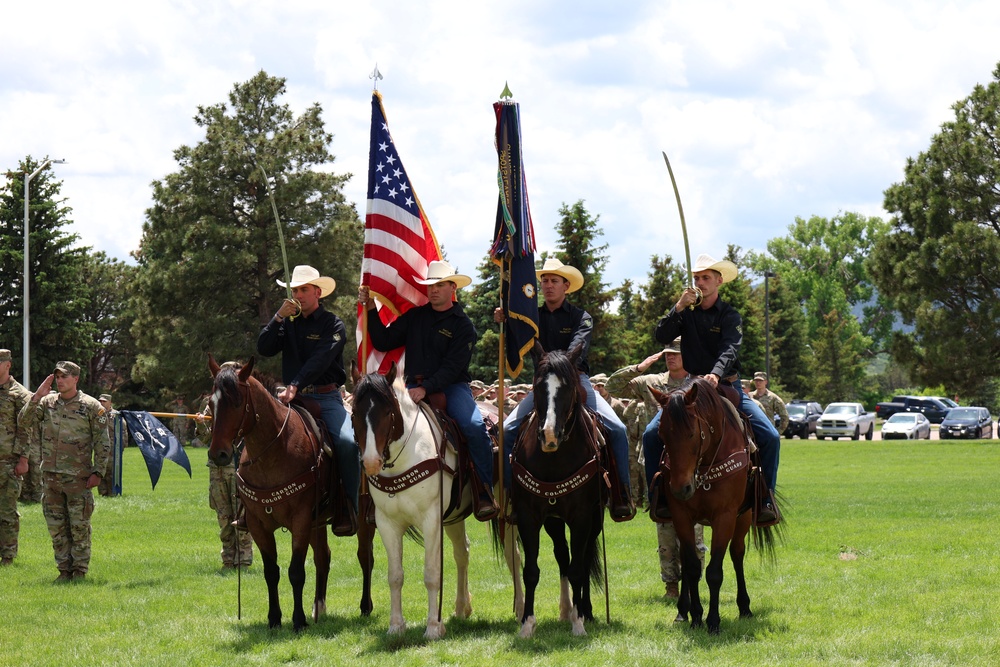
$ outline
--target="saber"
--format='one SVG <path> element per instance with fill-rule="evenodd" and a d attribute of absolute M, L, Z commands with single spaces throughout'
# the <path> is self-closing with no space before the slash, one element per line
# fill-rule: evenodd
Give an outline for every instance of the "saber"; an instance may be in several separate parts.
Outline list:
<path fill-rule="evenodd" d="M 697 292 L 698 296 L 697 304 L 701 299 L 701 292 L 694 284 L 686 223 L 678 187 L 669 160 L 665 151 L 661 151 L 669 173 L 679 212 L 680 219 L 684 243 L 687 273 L 688 277 L 688 285 Z"/>

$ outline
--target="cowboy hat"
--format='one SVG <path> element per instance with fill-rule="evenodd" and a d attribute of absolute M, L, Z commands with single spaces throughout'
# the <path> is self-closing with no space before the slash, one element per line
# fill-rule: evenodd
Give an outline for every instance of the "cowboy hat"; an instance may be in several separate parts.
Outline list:
<path fill-rule="evenodd" d="M 334 291 L 336 284 L 334 279 L 324 276 L 320 276 L 319 271 L 312 267 L 307 265 L 299 265 L 294 268 L 291 279 L 287 284 L 280 280 L 276 280 L 277 284 L 283 287 L 296 288 L 306 284 L 313 284 L 320 288 L 321 293 L 320 298 L 327 296 Z"/>
<path fill-rule="evenodd" d="M 721 274 L 723 283 L 729 282 L 735 279 L 738 275 L 738 271 L 735 264 L 727 260 L 716 260 L 708 254 L 702 254 L 698 256 L 692 269 L 692 273 L 696 273 L 708 270 L 713 270 Z"/>
<path fill-rule="evenodd" d="M 426 279 L 414 281 L 419 284 L 428 286 L 437 284 L 443 282 L 454 282 L 458 290 L 471 284 L 472 280 L 470 277 L 457 273 L 453 267 L 446 261 L 440 260 L 435 260 L 430 263 L 428 267 Z"/>
<path fill-rule="evenodd" d="M 536 276 L 540 279 L 543 274 L 554 274 L 562 277 L 570 283 L 566 293 L 571 293 L 580 289 L 584 283 L 584 278 L 581 272 L 574 267 L 564 264 L 556 258 L 547 258 L 541 269 L 536 270 Z"/>

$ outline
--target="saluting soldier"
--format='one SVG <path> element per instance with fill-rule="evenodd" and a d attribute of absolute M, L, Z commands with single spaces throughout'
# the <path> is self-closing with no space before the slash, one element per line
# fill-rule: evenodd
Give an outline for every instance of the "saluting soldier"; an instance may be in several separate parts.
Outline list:
<path fill-rule="evenodd" d="M 28 468 L 27 445 L 26 438 L 18 437 L 18 416 L 22 408 L 31 399 L 31 393 L 11 376 L 10 371 L 12 360 L 11 351 L 7 349 L 0 349 L 0 565 L 6 566 L 12 563 L 18 552 L 19 522 L 20 516 L 16 508 L 21 488 L 21 477 Z M 16 471 L 23 460 L 20 474 Z"/>
<path fill-rule="evenodd" d="M 40 428 L 41 465 L 44 489 L 43 510 L 52 540 L 56 564 L 59 571 L 57 582 L 85 579 L 91 558 L 91 518 L 94 508 L 93 488 L 99 484 L 106 470 L 110 450 L 105 409 L 96 399 L 77 389 L 81 368 L 73 362 L 61 361 L 56 364 L 55 371 L 45 379 L 22 410 L 20 417 L 24 430 Z M 49 394 L 54 381 L 57 392 Z"/>

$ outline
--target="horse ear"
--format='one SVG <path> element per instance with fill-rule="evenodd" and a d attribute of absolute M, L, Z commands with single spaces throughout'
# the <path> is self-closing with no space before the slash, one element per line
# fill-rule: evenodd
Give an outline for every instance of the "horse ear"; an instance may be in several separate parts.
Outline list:
<path fill-rule="evenodd" d="M 536 337 L 534 340 L 534 344 L 531 351 L 532 358 L 536 369 L 545 353 L 545 351 L 540 343 Z"/>
<path fill-rule="evenodd" d="M 582 354 L 586 345 L 585 341 L 581 340 L 570 350 L 568 356 L 571 364 L 575 367 L 579 358 Z"/>
<path fill-rule="evenodd" d="M 246 382 L 249 377 L 251 376 L 255 362 L 255 357 L 251 356 L 250 360 L 245 366 L 240 369 L 238 376 L 240 382 Z"/>
<path fill-rule="evenodd" d="M 211 353 L 209 353 L 208 358 L 208 366 L 211 372 L 213 378 L 217 375 L 220 369 L 220 365 L 216 361 Z"/>
<path fill-rule="evenodd" d="M 655 399 L 660 405 L 661 407 L 666 405 L 666 404 L 669 399 L 669 394 L 660 391 L 655 388 L 651 387 L 649 389 Z"/>
<path fill-rule="evenodd" d="M 361 375 L 358 369 L 357 363 L 355 359 L 351 359 L 351 375 L 354 385 L 356 386 L 361 377 Z"/>
<path fill-rule="evenodd" d="M 685 404 L 690 405 L 695 402 L 701 389 L 703 389 L 702 384 L 708 382 L 699 378 L 692 383 L 684 394 Z"/>
<path fill-rule="evenodd" d="M 391 385 L 394 383 L 396 377 L 397 369 L 396 361 L 392 361 L 389 369 L 385 376 L 388 383 Z"/>

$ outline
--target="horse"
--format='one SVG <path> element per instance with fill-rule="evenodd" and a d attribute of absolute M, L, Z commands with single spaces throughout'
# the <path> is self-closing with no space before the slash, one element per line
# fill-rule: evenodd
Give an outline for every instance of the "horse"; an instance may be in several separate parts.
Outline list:
<path fill-rule="evenodd" d="M 596 417 L 586 410 L 586 397 L 575 365 L 584 347 L 579 345 L 569 352 L 553 351 L 546 353 L 537 341 L 533 350 L 535 369 L 533 382 L 534 414 L 524 422 L 511 456 L 513 484 L 510 495 L 523 547 L 525 596 L 520 632 L 522 639 L 533 636 L 537 623 L 534 613 L 535 590 L 540 576 L 538 561 L 541 527 L 545 529 L 552 541 L 560 576 L 560 620 L 570 620 L 573 635 L 586 636 L 584 621 L 594 620 L 589 585 L 601 588 L 603 580 L 597 542 L 603 527 L 602 487 L 604 479 L 598 442 Z M 566 539 L 566 527 L 570 532 L 569 546 Z"/>
<path fill-rule="evenodd" d="M 457 453 L 446 444 L 438 420 L 412 401 L 394 362 L 385 376 L 375 372 L 364 375 L 351 368 L 355 384 L 352 418 L 375 510 L 376 524 L 386 550 L 391 603 L 389 635 L 401 634 L 407 628 L 402 609 L 403 564 L 402 559 L 404 534 L 424 543 L 424 581 L 428 600 L 425 639 L 439 639 L 447 630 L 441 620 L 443 555 L 443 531 L 450 540 L 457 571 L 455 616 L 467 618 L 473 612 L 468 585 L 469 545 L 464 522 L 472 510 L 472 485 L 456 489 Z M 505 554 L 512 573 L 518 572 L 512 529 L 505 543 Z M 492 524 L 494 547 L 500 549 L 495 519 Z M 515 577 L 515 609 L 519 603 L 520 581 Z"/>
<path fill-rule="evenodd" d="M 213 419 L 212 440 L 208 455 L 219 466 L 231 465 L 237 443 L 243 442 L 238 471 L 238 487 L 245 509 L 248 528 L 261 556 L 268 593 L 268 623 L 270 628 L 280 627 L 282 616 L 278 594 L 279 569 L 274 532 L 280 528 L 291 532 L 292 554 L 288 570 L 294 601 L 292 617 L 294 631 L 299 632 L 307 626 L 302 600 L 305 581 L 305 560 L 309 546 L 313 548 L 316 582 L 312 617 L 314 624 L 326 609 L 326 593 L 331 557 L 325 522 L 333 509 L 321 507 L 321 499 L 327 487 L 332 463 L 298 411 L 276 400 L 274 380 L 253 371 L 254 359 L 241 368 L 228 364 L 221 367 L 210 354 L 209 367 L 215 380 L 211 404 Z M 362 616 L 372 613 L 371 574 L 374 562 L 373 545 L 374 530 L 361 522 L 358 534 L 358 559 L 363 573 L 363 591 L 360 605 Z"/>
<path fill-rule="evenodd" d="M 777 526 L 759 527 L 755 525 L 751 490 L 757 474 L 738 414 L 731 404 L 727 405 L 714 386 L 706 380 L 698 378 L 686 387 L 667 394 L 651 390 L 663 409 L 658 434 L 665 446 L 655 483 L 663 484 L 666 478 L 670 493 L 665 494 L 681 549 L 681 587 L 676 621 L 684 622 L 690 613 L 692 628 L 701 628 L 703 609 L 697 586 L 702 573 L 695 540 L 694 524 L 711 525 L 712 535 L 710 560 L 705 570 L 710 597 L 706 626 L 710 635 L 720 632 L 719 596 L 723 578 L 723 561 L 728 547 L 737 582 L 737 604 L 741 618 L 753 617 L 744 572 L 747 535 L 753 525 L 755 543 L 773 562 L 775 539 L 781 532 Z"/>

